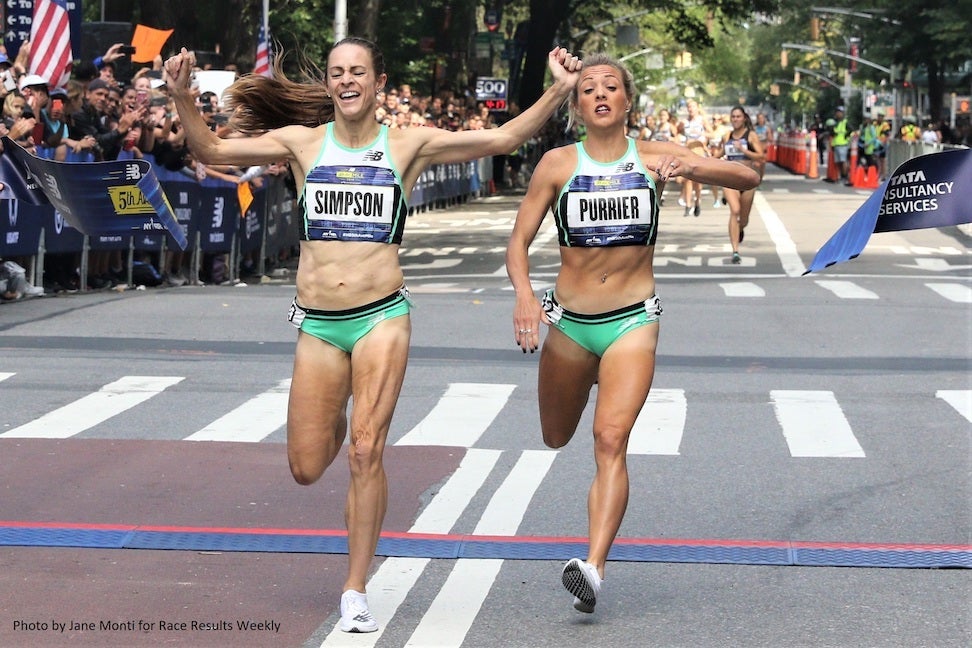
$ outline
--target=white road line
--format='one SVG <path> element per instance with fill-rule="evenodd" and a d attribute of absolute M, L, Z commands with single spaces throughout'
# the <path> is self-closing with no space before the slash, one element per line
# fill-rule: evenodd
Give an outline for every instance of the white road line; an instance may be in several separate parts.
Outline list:
<path fill-rule="evenodd" d="M 473 498 L 487 478 L 501 455 L 500 450 L 469 449 L 457 469 L 426 506 L 414 523 L 410 531 L 414 533 L 449 533 L 468 504 Z"/>
<path fill-rule="evenodd" d="M 515 387 L 511 384 L 459 383 L 452 383 L 433 409 L 410 431 L 403 436 L 395 445 L 423 445 L 472 447 L 500 412 Z"/>
<path fill-rule="evenodd" d="M 16 428 L 3 433 L 0 437 L 41 438 L 69 438 L 151 398 L 169 387 L 182 381 L 185 377 L 159 376 L 126 376 L 102 387 L 98 392 L 92 393 Z"/>
<path fill-rule="evenodd" d="M 795 244 L 778 215 L 771 207 L 761 192 L 756 192 L 753 203 L 767 230 L 775 246 L 783 268 L 787 275 L 792 277 L 804 275 L 806 268 L 800 257 Z"/>
<path fill-rule="evenodd" d="M 936 392 L 936 397 L 941 399 L 950 405 L 964 417 L 972 423 L 972 390 L 940 390 Z"/>
<path fill-rule="evenodd" d="M 652 389 L 633 427 L 628 444 L 628 455 L 679 455 L 679 449 L 685 426 L 687 407 L 684 389 Z"/>
<path fill-rule="evenodd" d="M 925 283 L 926 286 L 946 299 L 958 303 L 972 303 L 972 288 L 958 283 Z"/>
<path fill-rule="evenodd" d="M 840 298 L 845 299 L 878 299 L 878 295 L 871 291 L 861 287 L 853 282 L 837 280 L 816 280 L 815 283 L 825 289 L 830 291 Z"/>
<path fill-rule="evenodd" d="M 546 221 L 541 227 L 541 229 L 530 246 L 530 251 L 536 251 L 546 247 L 551 240 L 555 240 L 557 236 L 557 229 L 550 221 Z M 505 264 L 499 267 L 496 271 L 492 273 L 492 276 L 507 276 L 507 272 Z M 559 262 L 554 266 L 559 268 Z M 531 277 L 536 276 L 531 273 Z"/>
<path fill-rule="evenodd" d="M 428 558 L 404 558 L 392 557 L 384 560 L 368 582 L 368 599 L 370 610 L 380 624 L 377 632 L 357 635 L 342 632 L 336 624 L 321 646 L 340 646 L 371 647 L 375 646 L 409 592 L 413 587 L 429 562 Z M 413 533 L 444 534 L 449 533 L 462 513 L 485 481 L 501 454 L 498 450 L 469 449 L 457 469 L 425 508 L 409 531 Z"/>
<path fill-rule="evenodd" d="M 765 291 L 755 283 L 739 281 L 737 282 L 730 282 L 720 283 L 719 286 L 723 289 L 725 296 L 732 297 L 765 297 Z"/>
<path fill-rule="evenodd" d="M 189 436 L 184 440 L 195 441 L 254 442 L 259 442 L 280 428 L 286 425 L 289 393 L 291 379 L 285 379 L 269 390 L 251 399 Z"/>
<path fill-rule="evenodd" d="M 537 489 L 546 475 L 558 453 L 550 450 L 525 450 L 504 481 L 493 495 L 473 533 L 477 535 L 490 535 L 511 536 L 515 534 Z"/>
<path fill-rule="evenodd" d="M 834 457 L 841 458 L 866 457 L 832 392 L 822 391 L 773 390 L 770 394 L 775 411 L 791 453 L 792 457 Z"/>
<path fill-rule="evenodd" d="M 504 562 L 499 559 L 464 559 L 457 562 L 445 583 L 405 646 L 460 646 L 479 612 Z M 510 536 L 515 534 L 525 514 L 528 505 L 549 469 L 557 453 L 550 451 L 524 451 L 519 460 L 491 499 L 474 531 L 475 535 Z"/>

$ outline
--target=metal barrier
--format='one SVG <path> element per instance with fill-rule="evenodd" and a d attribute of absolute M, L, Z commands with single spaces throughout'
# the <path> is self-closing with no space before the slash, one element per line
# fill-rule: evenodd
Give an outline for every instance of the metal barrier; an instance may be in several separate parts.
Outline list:
<path fill-rule="evenodd" d="M 255 260 L 257 273 L 264 275 L 268 261 L 298 246 L 301 223 L 294 194 L 281 177 L 264 176 L 264 186 L 254 192 L 254 200 L 245 213 L 241 213 L 236 184 L 214 179 L 199 182 L 182 172 L 171 171 L 152 164 L 179 223 L 189 241 L 189 273 L 191 282 L 198 283 L 204 259 L 217 255 L 228 255 L 226 280 L 239 280 L 241 258 L 248 255 Z M 80 289 L 84 290 L 90 251 L 120 251 L 127 254 L 127 282 L 132 285 L 132 270 L 137 251 L 158 254 L 161 267 L 167 251 L 165 234 L 140 234 L 128 236 L 85 235 L 68 224 L 51 205 L 40 206 L 17 200 L 0 200 L 0 258 L 19 258 L 28 270 L 28 279 L 37 286 L 43 283 L 45 254 L 77 254 Z M 481 194 L 492 178 L 492 158 L 472 162 L 438 165 L 428 168 L 419 178 L 410 197 L 410 214 L 451 206 Z"/>
<path fill-rule="evenodd" d="M 966 149 L 970 147 L 960 145 L 940 144 L 933 144 L 921 142 L 912 142 L 900 140 L 892 140 L 888 142 L 888 146 L 886 158 L 887 162 L 887 168 L 889 173 L 908 160 L 919 156 L 951 149 Z"/>

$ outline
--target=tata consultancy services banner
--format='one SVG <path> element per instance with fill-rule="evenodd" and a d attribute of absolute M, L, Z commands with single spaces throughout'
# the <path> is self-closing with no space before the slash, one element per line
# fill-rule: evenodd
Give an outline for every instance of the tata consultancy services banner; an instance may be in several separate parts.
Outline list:
<path fill-rule="evenodd" d="M 184 231 L 178 224 L 170 205 L 149 162 L 139 159 L 89 163 L 62 163 L 35 157 L 4 136 L 0 181 L 6 185 L 0 196 L 38 203 L 38 190 L 72 226 L 87 235 L 131 235 L 164 231 L 181 250 L 189 245 Z"/>
<path fill-rule="evenodd" d="M 866 201 L 851 217 L 819 250 L 805 274 L 822 270 L 829 266 L 855 258 L 863 251 L 872 233 L 943 227 L 972 222 L 972 202 L 969 198 L 968 188 L 972 182 L 972 149 L 951 149 L 908 159 L 893 172 L 886 183 L 872 193 Z"/>

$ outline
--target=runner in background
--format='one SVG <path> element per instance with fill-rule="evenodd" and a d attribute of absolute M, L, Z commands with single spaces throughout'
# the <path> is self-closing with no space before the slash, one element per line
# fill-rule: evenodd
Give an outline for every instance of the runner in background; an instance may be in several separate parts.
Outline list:
<path fill-rule="evenodd" d="M 708 155 L 707 144 L 712 135 L 711 129 L 700 111 L 698 103 L 691 98 L 686 104 L 687 116 L 679 125 L 679 133 L 684 139 L 684 145 L 698 155 L 704 157 Z M 684 216 L 686 217 L 693 213 L 697 218 L 701 212 L 701 184 L 687 177 L 683 180 L 680 204 L 685 207 Z"/>
<path fill-rule="evenodd" d="M 756 114 L 756 121 L 753 128 L 759 140 L 765 155 L 769 152 L 770 147 L 775 141 L 775 133 L 771 124 L 767 121 L 767 117 L 762 111 Z M 762 178 L 765 173 L 766 163 L 765 159 L 759 163 L 759 167 L 757 170 Z"/>
<path fill-rule="evenodd" d="M 761 164 L 765 159 L 765 154 L 750 117 L 742 106 L 736 105 L 730 112 L 731 130 L 724 135 L 720 154 L 727 160 L 740 163 L 759 173 Z M 728 232 L 732 253 L 731 263 L 738 265 L 741 261 L 739 247 L 744 237 L 744 230 L 748 223 L 756 188 L 742 189 L 725 188 L 725 194 L 730 210 Z"/>

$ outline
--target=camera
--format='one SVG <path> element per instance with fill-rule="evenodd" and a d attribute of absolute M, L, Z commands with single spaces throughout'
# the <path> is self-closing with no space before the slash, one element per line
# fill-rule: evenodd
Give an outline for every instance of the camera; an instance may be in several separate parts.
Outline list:
<path fill-rule="evenodd" d="M 9 69 L 2 74 L 3 83 L 5 88 L 7 92 L 11 92 L 17 89 L 17 84 L 12 75 Z"/>
<path fill-rule="evenodd" d="M 136 52 L 136 48 L 134 46 L 126 45 L 119 48 L 119 53 L 126 55 L 131 55 Z"/>

